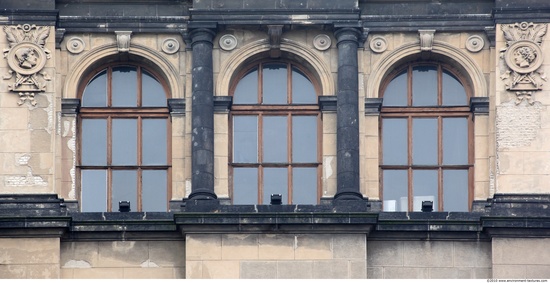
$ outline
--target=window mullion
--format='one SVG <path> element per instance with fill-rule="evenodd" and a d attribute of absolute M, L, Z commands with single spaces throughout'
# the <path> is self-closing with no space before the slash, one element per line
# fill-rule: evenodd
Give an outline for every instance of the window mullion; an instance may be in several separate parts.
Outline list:
<path fill-rule="evenodd" d="M 141 212 L 142 206 L 142 168 L 141 168 L 143 160 L 142 161 L 143 151 L 143 137 L 142 118 L 140 115 L 137 120 L 137 134 L 136 132 L 137 138 L 137 179 L 138 177 L 137 184 L 137 210 Z M 139 99 L 138 97 L 138 101 L 139 103 Z"/>
<path fill-rule="evenodd" d="M 141 67 L 137 67 L 136 75 L 137 75 L 137 97 L 137 107 L 141 107 L 142 105 L 142 71 Z"/>
<path fill-rule="evenodd" d="M 292 104 L 292 80 L 291 82 L 292 76 L 292 69 L 290 63 L 287 63 L 287 78 L 286 82 L 287 98 L 287 102 L 288 104 Z"/>
<path fill-rule="evenodd" d="M 443 163 L 443 120 L 442 116 L 438 116 L 438 211 L 443 211 L 443 192 L 444 194 L 443 187 L 443 169 L 442 171 Z"/>
<path fill-rule="evenodd" d="M 412 124 L 412 116 L 408 116 L 407 119 L 407 131 L 408 131 L 407 135 L 408 143 L 407 141 L 408 161 L 408 196 L 408 201 L 409 211 L 412 211 L 413 207 L 413 200 L 414 196 L 413 185 L 413 172 L 412 168 L 413 162 L 412 158 L 413 152 L 412 153 L 413 148 L 412 131 L 413 131 Z"/>
<path fill-rule="evenodd" d="M 292 120 L 293 116 L 289 112 L 287 115 L 287 160 L 289 164 L 287 174 L 288 178 L 287 193 L 288 203 L 289 205 L 292 201 L 292 176 L 293 160 L 292 158 L 293 146 L 292 139 L 293 141 L 292 132 L 293 134 L 292 127 Z"/>
<path fill-rule="evenodd" d="M 258 69 L 258 90 L 257 89 L 258 97 L 258 104 L 262 105 L 263 103 L 263 65 L 261 64 L 259 64 Z"/>
<path fill-rule="evenodd" d="M 257 116 L 258 122 L 258 132 L 257 130 L 258 135 L 257 140 L 258 140 L 257 151 L 257 161 L 259 165 L 258 168 L 258 203 L 262 205 L 263 197 L 263 168 L 264 170 L 263 163 L 263 116 L 260 112 Z"/>

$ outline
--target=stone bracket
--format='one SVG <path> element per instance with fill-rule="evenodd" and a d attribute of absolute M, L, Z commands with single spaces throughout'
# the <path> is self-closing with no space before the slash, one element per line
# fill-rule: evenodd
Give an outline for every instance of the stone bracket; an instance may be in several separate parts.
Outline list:
<path fill-rule="evenodd" d="M 420 42 L 420 50 L 423 51 L 432 51 L 434 38 L 434 34 L 436 30 L 418 30 L 419 34 Z"/>
<path fill-rule="evenodd" d="M 213 98 L 214 112 L 217 113 L 228 113 L 232 104 L 232 96 L 214 96 Z"/>
<path fill-rule="evenodd" d="M 365 98 L 364 106 L 365 110 L 365 116 L 370 115 L 379 115 L 380 113 L 383 101 L 383 98 Z"/>
<path fill-rule="evenodd" d="M 118 53 L 119 52 L 128 52 L 130 48 L 131 34 L 133 33 L 130 31 L 115 31 L 117 42 Z"/>
<path fill-rule="evenodd" d="M 320 96 L 318 97 L 318 101 L 319 107 L 322 112 L 335 111 L 337 111 L 337 96 L 333 95 L 329 96 Z"/>
<path fill-rule="evenodd" d="M 470 100 L 470 108 L 471 112 L 475 115 L 488 115 L 489 113 L 489 98 L 487 97 L 471 97 Z"/>
<path fill-rule="evenodd" d="M 80 99 L 68 98 L 63 98 L 61 102 L 62 114 L 63 115 L 74 115 L 78 114 L 81 106 L 81 101 Z"/>
<path fill-rule="evenodd" d="M 186 102 L 184 98 L 171 98 L 167 100 L 167 102 L 170 114 L 173 115 L 185 115 Z"/>
<path fill-rule="evenodd" d="M 273 58 L 279 58 L 281 55 L 280 47 L 281 39 L 283 31 L 283 25 L 268 25 L 268 33 L 270 45 L 270 57 Z"/>

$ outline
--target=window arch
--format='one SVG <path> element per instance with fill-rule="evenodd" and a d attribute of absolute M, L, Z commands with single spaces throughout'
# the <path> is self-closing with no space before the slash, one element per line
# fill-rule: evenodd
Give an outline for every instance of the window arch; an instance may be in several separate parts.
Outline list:
<path fill-rule="evenodd" d="M 318 88 L 307 71 L 289 61 L 260 61 L 243 70 L 237 77 L 236 83 L 231 88 L 232 101 L 231 116 L 230 173 L 232 177 L 232 204 L 269 204 L 271 194 L 282 194 L 282 203 L 305 204 L 317 204 L 319 200 L 320 178 L 321 174 L 320 139 L 321 118 L 318 102 Z"/>
<path fill-rule="evenodd" d="M 118 211 L 119 201 L 130 201 L 132 211 L 167 211 L 170 186 L 170 126 L 166 87 L 155 73 L 140 65 L 128 64 L 112 64 L 99 68 L 96 72 L 92 72 L 80 89 L 82 106 L 79 113 L 80 143 L 79 167 L 81 190 L 81 211 Z"/>
<path fill-rule="evenodd" d="M 381 89 L 383 99 L 380 130 L 381 142 L 380 166 L 381 172 L 381 192 L 384 211 L 421 211 L 422 201 L 433 201 L 434 211 L 468 211 L 472 198 L 473 168 L 473 124 L 469 104 L 470 90 L 465 82 L 451 66 L 437 62 L 425 63 L 414 62 L 402 66 L 389 75 Z"/>

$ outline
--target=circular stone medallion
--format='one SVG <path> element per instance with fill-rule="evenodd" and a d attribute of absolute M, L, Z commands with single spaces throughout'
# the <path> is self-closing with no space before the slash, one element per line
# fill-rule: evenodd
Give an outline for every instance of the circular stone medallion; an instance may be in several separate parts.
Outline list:
<path fill-rule="evenodd" d="M 329 36 L 324 34 L 320 34 L 316 36 L 315 36 L 313 40 L 313 45 L 314 43 L 315 48 L 321 51 L 327 50 L 331 45 L 331 40 Z"/>
<path fill-rule="evenodd" d="M 80 38 L 76 37 L 73 37 L 68 41 L 66 46 L 68 51 L 74 54 L 77 54 L 83 51 L 85 47 L 84 41 Z"/>
<path fill-rule="evenodd" d="M 46 62 L 46 55 L 44 51 L 41 47 L 36 44 L 28 42 L 24 42 L 18 44 L 11 49 L 7 55 L 8 64 L 11 69 L 17 73 L 23 75 L 29 75 L 34 74 L 38 72 L 45 66 Z"/>
<path fill-rule="evenodd" d="M 538 69 L 542 64 L 543 60 L 542 51 L 540 47 L 535 43 L 531 41 L 525 40 L 521 40 L 513 43 L 508 49 L 505 54 L 505 61 L 510 69 L 518 73 L 523 74 L 529 73 L 534 71 Z"/>
<path fill-rule="evenodd" d="M 236 48 L 237 44 L 237 39 L 234 35 L 228 34 L 224 34 L 226 35 L 221 36 L 219 40 L 219 42 L 220 48 L 226 51 L 230 51 Z"/>
<path fill-rule="evenodd" d="M 162 44 L 162 51 L 168 54 L 172 54 L 176 53 L 179 49 L 179 43 L 176 39 L 172 38 L 168 38 L 164 40 Z"/>

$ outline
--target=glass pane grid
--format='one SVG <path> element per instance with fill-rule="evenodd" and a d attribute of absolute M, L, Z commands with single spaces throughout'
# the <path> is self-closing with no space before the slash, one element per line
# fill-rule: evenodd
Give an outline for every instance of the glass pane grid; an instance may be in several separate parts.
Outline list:
<path fill-rule="evenodd" d="M 131 202 L 131 211 L 167 211 L 169 185 L 167 181 L 169 169 L 168 154 L 168 112 L 166 108 L 167 98 L 164 87 L 152 74 L 136 66 L 116 66 L 107 68 L 94 77 L 83 94 L 83 101 L 93 101 L 81 111 L 82 123 L 81 178 L 83 211 L 118 211 L 119 201 L 126 200 Z M 97 103 L 90 94 L 92 89 L 105 89 L 105 102 Z M 105 182 L 104 186 L 90 179 L 95 175 L 99 181 Z M 162 110 L 147 110 L 140 112 L 139 108 L 158 108 Z M 108 83 L 112 85 L 112 93 L 107 93 Z M 103 172 L 103 177 L 99 177 L 95 172 Z M 137 77 L 141 75 L 141 80 Z"/>
<path fill-rule="evenodd" d="M 438 211 L 440 207 L 445 211 L 468 211 L 469 180 L 469 149 L 468 145 L 469 135 L 469 109 L 466 109 L 468 103 L 466 90 L 457 77 L 450 72 L 436 65 L 414 66 L 394 77 L 385 91 L 382 111 L 381 132 L 382 139 L 381 150 L 382 190 L 384 211 L 407 211 L 402 207 L 411 205 L 408 209 L 412 211 L 420 211 L 422 201 L 434 201 L 434 211 Z M 409 94 L 409 103 L 400 102 L 397 89 Z M 409 87 L 404 74 L 411 76 Z M 465 113 L 462 117 L 457 113 Z M 438 87 L 439 81 L 443 85 Z"/>
<path fill-rule="evenodd" d="M 316 89 L 305 73 L 291 64 L 282 62 L 259 63 L 239 80 L 234 92 L 234 103 L 232 125 L 232 163 L 233 185 L 232 196 L 234 204 L 270 203 L 271 194 L 282 194 L 284 203 L 318 203 L 317 191 L 318 169 L 318 106 Z M 253 181 L 254 185 L 244 184 L 243 180 Z M 251 104 L 257 107 L 251 108 Z M 300 191 L 294 191 L 299 187 Z M 309 114 L 300 115 L 305 112 Z M 310 184 L 314 181 L 315 185 Z"/>

